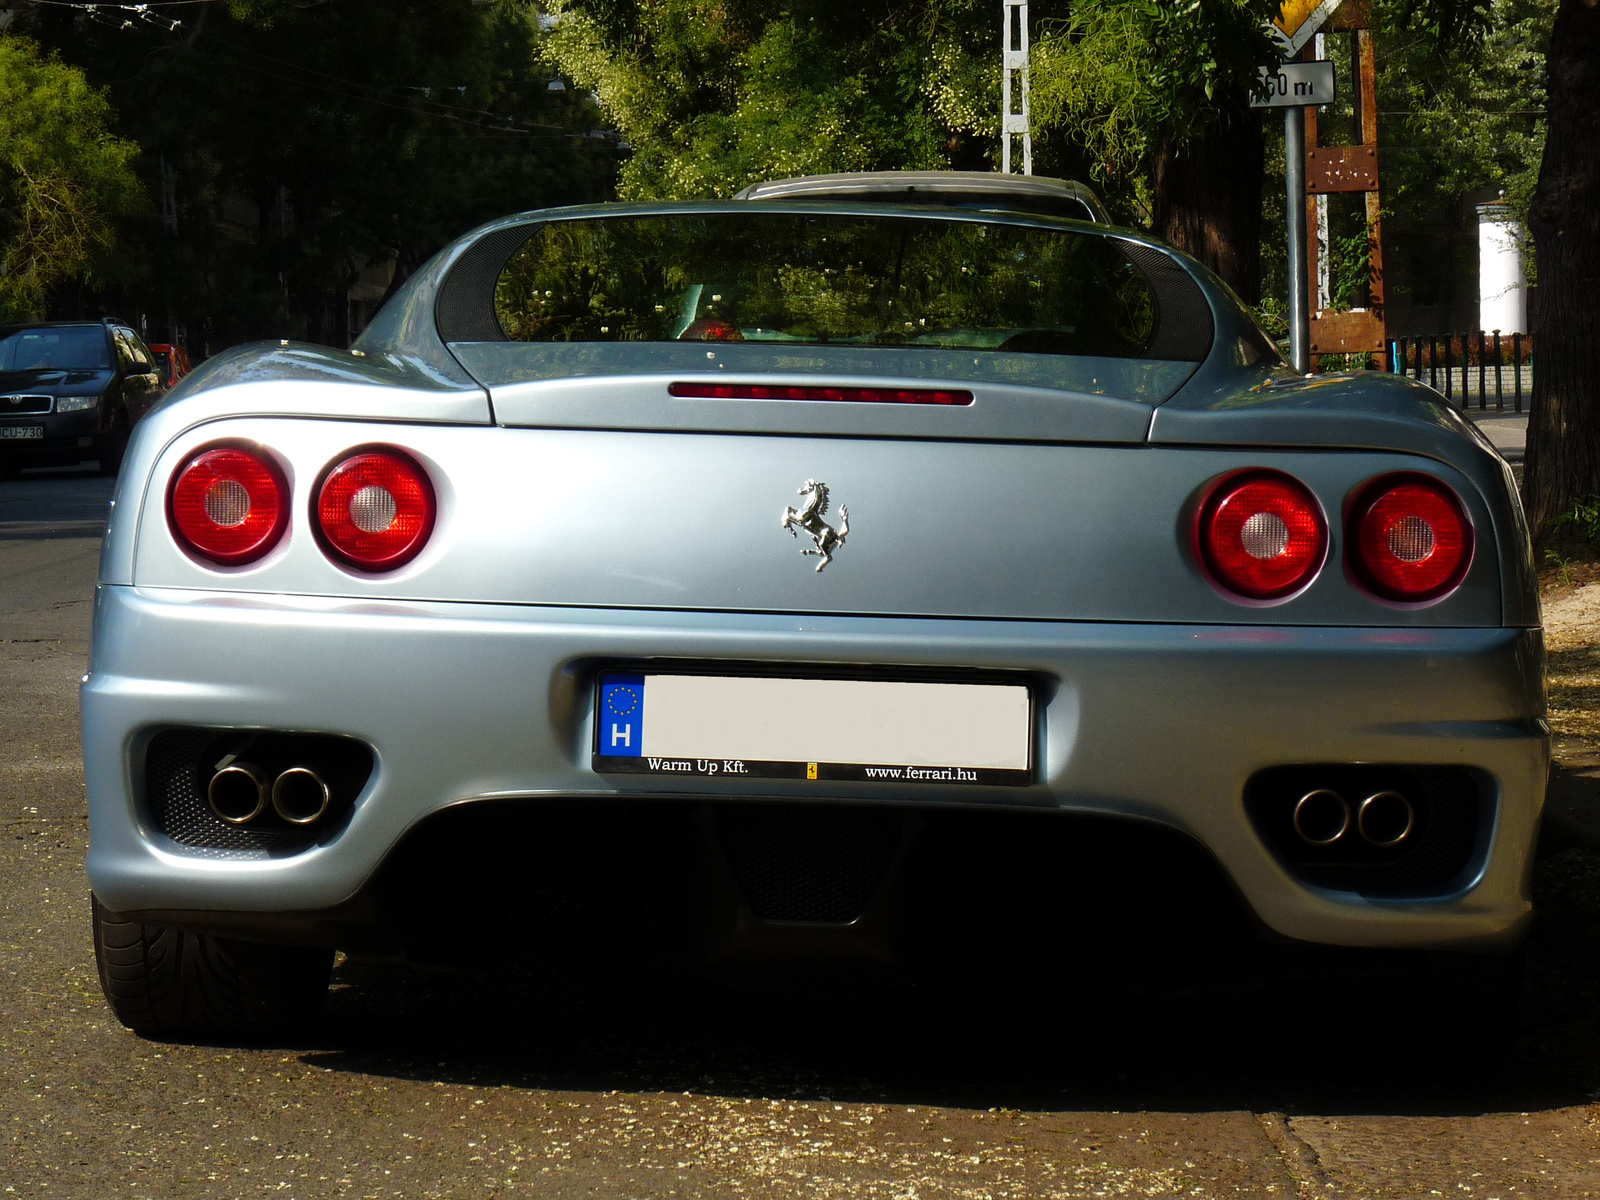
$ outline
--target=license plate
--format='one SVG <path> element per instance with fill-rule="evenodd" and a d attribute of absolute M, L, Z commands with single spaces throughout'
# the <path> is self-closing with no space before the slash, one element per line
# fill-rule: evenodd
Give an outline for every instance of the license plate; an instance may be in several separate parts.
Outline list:
<path fill-rule="evenodd" d="M 44 435 L 44 426 L 0 426 L 0 440 L 17 440 L 42 439 Z"/>
<path fill-rule="evenodd" d="M 1033 727 L 1031 690 L 1023 684 L 964 683 L 609 672 L 598 681 L 593 766 L 596 771 L 677 777 L 770 778 L 952 785 L 1026 784 L 1032 780 Z"/>

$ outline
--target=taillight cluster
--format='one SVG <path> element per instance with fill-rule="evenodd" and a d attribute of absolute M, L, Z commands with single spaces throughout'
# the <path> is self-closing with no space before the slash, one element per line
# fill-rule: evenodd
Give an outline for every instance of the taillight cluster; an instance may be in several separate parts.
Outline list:
<path fill-rule="evenodd" d="M 220 565 L 242 565 L 259 559 L 276 545 L 288 524 L 289 489 L 283 474 L 274 460 L 250 446 L 228 444 L 204 449 L 190 457 L 175 476 L 168 497 L 169 519 L 179 541 L 198 556 Z"/>
<path fill-rule="evenodd" d="M 1458 586 L 1471 563 L 1472 529 L 1458 496 L 1437 480 L 1423 475 L 1398 475 L 1376 480 L 1365 489 L 1351 508 L 1348 521 L 1352 572 L 1373 592 L 1393 601 L 1412 602 L 1429 600 L 1444 595 Z"/>
<path fill-rule="evenodd" d="M 1323 564 L 1328 542 L 1327 526 L 1317 501 L 1303 485 L 1287 475 L 1262 471 L 1236 476 L 1214 491 L 1201 511 L 1200 546 L 1202 555 L 1217 582 L 1239 595 L 1256 600 L 1277 599 L 1299 590 Z"/>
<path fill-rule="evenodd" d="M 392 571 L 415 558 L 430 537 L 436 516 L 435 495 L 427 474 L 411 456 L 389 447 L 367 447 L 348 452 L 328 465 L 317 482 L 310 514 L 312 531 L 326 554 L 342 566 L 368 572 Z M 259 446 L 231 441 L 205 447 L 188 456 L 174 477 L 168 495 L 168 520 L 178 542 L 192 555 L 212 564 L 235 567 L 258 561 L 280 543 L 289 526 L 291 487 L 273 455 Z"/>
<path fill-rule="evenodd" d="M 1324 564 L 1329 544 L 1328 522 L 1319 503 L 1306 486 L 1287 474 L 1265 469 L 1232 474 L 1213 487 L 1200 507 L 1196 528 L 1197 553 L 1218 587 L 1246 601 L 1267 602 L 1290 597 L 1309 585 Z M 1375 596 L 1398 603 L 1424 603 L 1441 598 L 1459 586 L 1471 563 L 1474 533 L 1461 501 L 1448 486 L 1426 474 L 1398 474 L 1378 477 L 1357 488 L 1346 511 L 1346 557 L 1350 576 Z"/>
<path fill-rule="evenodd" d="M 361 570 L 378 571 L 396 568 L 415 557 L 431 533 L 435 515 L 434 494 L 426 476 L 413 460 L 393 450 L 375 449 L 343 458 L 324 474 L 314 507 L 315 527 L 325 548 L 336 558 Z"/>

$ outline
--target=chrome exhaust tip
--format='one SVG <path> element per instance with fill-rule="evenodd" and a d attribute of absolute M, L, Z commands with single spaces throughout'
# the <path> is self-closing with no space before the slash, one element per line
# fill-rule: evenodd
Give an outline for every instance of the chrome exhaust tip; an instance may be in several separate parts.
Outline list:
<path fill-rule="evenodd" d="M 1408 838 L 1415 826 L 1415 811 L 1410 801 L 1398 792 L 1382 791 L 1368 796 L 1359 806 L 1357 814 L 1357 827 L 1362 838 L 1374 847 L 1389 848 L 1399 845 Z"/>
<path fill-rule="evenodd" d="M 301 826 L 312 824 L 324 815 L 331 803 L 331 791 L 327 783 L 312 766 L 297 765 L 288 768 L 278 775 L 271 788 L 271 802 L 275 811 L 284 821 Z"/>
<path fill-rule="evenodd" d="M 1349 829 L 1351 822 L 1350 807 L 1342 795 L 1329 789 L 1316 789 L 1303 795 L 1293 809 L 1293 824 L 1296 834 L 1309 845 L 1328 846 L 1340 840 Z"/>
<path fill-rule="evenodd" d="M 251 763 L 234 761 L 216 771 L 207 787 L 207 798 L 210 809 L 221 819 L 233 825 L 246 825 L 263 812 L 268 802 L 269 790 L 267 779 L 261 768 Z"/>

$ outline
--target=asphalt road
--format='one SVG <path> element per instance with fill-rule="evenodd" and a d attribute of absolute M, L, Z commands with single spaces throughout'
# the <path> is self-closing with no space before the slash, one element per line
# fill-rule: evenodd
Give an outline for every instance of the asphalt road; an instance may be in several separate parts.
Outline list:
<path fill-rule="evenodd" d="M 1551 839 L 1543 850 L 1536 887 L 1541 907 L 1521 1025 L 1501 1066 L 1482 1065 L 1476 1047 L 1463 1046 L 1454 1071 L 1417 1071 L 1397 1053 L 1429 1013 L 1394 1011 L 1391 1043 L 1352 1054 L 1323 1010 L 1271 1003 L 1127 1002 L 1114 994 L 1042 995 L 996 978 L 974 996 L 902 992 L 822 1001 L 751 998 L 672 978 L 535 971 L 486 963 L 476 972 L 436 973 L 343 961 L 321 1027 L 293 1044 L 192 1046 L 143 1041 L 116 1025 L 98 994 L 82 865 L 87 840 L 74 689 L 84 668 L 98 538 L 110 486 L 86 474 L 61 472 L 0 484 L 0 941 L 0 1196 L 121 1197 L 866 1196 L 905 1199 L 1062 1196 L 1575 1197 L 1600 1194 L 1600 853 Z"/>

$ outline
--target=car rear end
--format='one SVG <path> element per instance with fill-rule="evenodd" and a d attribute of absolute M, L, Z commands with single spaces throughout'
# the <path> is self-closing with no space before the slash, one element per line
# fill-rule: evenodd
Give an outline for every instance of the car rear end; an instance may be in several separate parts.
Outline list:
<path fill-rule="evenodd" d="M 1509 949 L 1528 920 L 1527 877 L 1547 761 L 1540 634 L 1520 516 L 1501 463 L 1426 395 L 1395 382 L 1294 380 L 1204 273 L 1151 244 L 1059 221 L 820 206 L 706 206 L 537 214 L 478 232 L 423 272 L 352 356 L 290 348 L 222 361 L 139 428 L 106 548 L 83 722 L 91 807 L 90 877 L 101 904 L 133 921 L 243 939 L 440 952 L 479 930 L 704 966 L 812 961 L 915 970 L 991 956 L 1067 970 L 1157 945 L 1214 969 L 1218 939 L 1388 950 Z"/>

